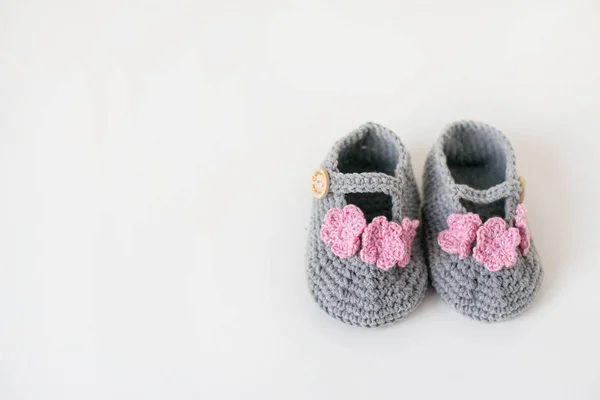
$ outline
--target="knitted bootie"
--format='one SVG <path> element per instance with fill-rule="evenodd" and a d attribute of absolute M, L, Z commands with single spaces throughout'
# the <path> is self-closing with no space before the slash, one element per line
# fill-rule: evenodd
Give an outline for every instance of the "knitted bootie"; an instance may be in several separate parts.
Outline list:
<path fill-rule="evenodd" d="M 540 286 L 543 273 L 538 253 L 530 240 L 526 210 L 523 204 L 524 182 L 517 174 L 513 150 L 506 137 L 491 126 L 474 122 L 459 122 L 450 126 L 437 142 L 428 156 L 424 174 L 424 199 L 422 213 L 431 279 L 434 287 L 444 300 L 462 313 L 476 319 L 487 321 L 500 321 L 516 316 L 527 308 Z"/>
<path fill-rule="evenodd" d="M 418 218 L 420 201 L 409 156 L 399 138 L 385 127 L 369 122 L 340 140 L 333 147 L 321 167 L 312 175 L 311 190 L 315 197 L 309 231 L 307 272 L 310 292 L 320 307 L 332 316 L 346 323 L 366 327 L 376 327 L 398 320 L 413 310 L 421 301 L 427 286 L 427 273 Z"/>

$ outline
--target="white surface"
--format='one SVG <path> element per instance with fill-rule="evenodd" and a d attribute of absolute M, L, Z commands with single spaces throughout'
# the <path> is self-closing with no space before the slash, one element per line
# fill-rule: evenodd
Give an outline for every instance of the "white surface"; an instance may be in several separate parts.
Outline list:
<path fill-rule="evenodd" d="M 346 1 L 163 2 L 162 6 L 139 2 L 69 2 L 2 1 L 0 16 L 0 399 L 372 399 L 376 398 L 545 399 L 600 399 L 599 249 L 600 5 L 596 1 L 508 2 L 493 6 L 480 1 L 374 2 L 362 6 Z M 307 180 L 335 140 L 367 120 L 382 123 L 397 132 L 411 152 L 416 173 L 420 178 L 426 153 L 447 123 L 463 118 L 483 120 L 503 130 L 515 144 L 520 172 L 527 177 L 530 223 L 546 272 L 542 290 L 529 311 L 513 321 L 492 325 L 474 322 L 453 312 L 431 290 L 423 304 L 406 320 L 380 330 L 353 329 L 330 318 L 310 299 L 305 281 L 304 256 L 311 201 Z"/>

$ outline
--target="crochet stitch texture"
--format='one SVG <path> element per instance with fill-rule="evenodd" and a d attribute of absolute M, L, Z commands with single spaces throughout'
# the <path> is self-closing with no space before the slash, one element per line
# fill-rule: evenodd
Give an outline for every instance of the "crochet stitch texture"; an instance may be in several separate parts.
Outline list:
<path fill-rule="evenodd" d="M 449 126 L 428 155 L 424 173 L 424 198 L 422 212 L 422 219 L 425 235 L 430 276 L 434 287 L 444 300 L 461 313 L 479 320 L 490 321 L 501 321 L 516 316 L 526 309 L 533 299 L 541 284 L 543 273 L 540 259 L 533 243 L 528 240 L 526 252 L 517 251 L 506 256 L 509 261 L 516 257 L 514 265 L 494 272 L 490 271 L 472 255 L 468 257 L 466 248 L 459 251 L 457 242 L 455 254 L 451 254 L 443 250 L 438 242 L 440 233 L 449 229 L 447 219 L 452 214 L 476 213 L 485 222 L 498 216 L 511 228 L 518 217 L 517 226 L 521 226 L 524 216 L 522 210 L 517 211 L 521 185 L 516 169 L 515 155 L 509 142 L 503 134 L 489 125 L 468 121 L 462 121 Z M 516 233 L 508 244 L 517 246 Z M 447 245 L 447 237 L 441 237 L 442 245 Z M 496 221 L 487 224 L 496 225 Z"/>
<path fill-rule="evenodd" d="M 361 260 L 370 264 L 376 264 L 379 268 L 388 269 L 397 265 L 404 268 L 410 261 L 410 254 L 413 241 L 416 234 L 416 230 L 419 224 L 418 220 L 411 221 L 406 217 L 400 225 L 392 221 L 387 221 L 384 216 L 374 218 L 362 234 L 362 243 L 363 247 L 360 253 Z"/>
<path fill-rule="evenodd" d="M 405 267 L 394 266 L 386 270 L 362 261 L 359 253 L 343 259 L 335 255 L 331 247 L 321 239 L 320 232 L 327 211 L 334 208 L 342 209 L 349 204 L 354 204 L 362 210 L 368 223 L 377 217 L 383 216 L 401 226 L 403 219 L 418 220 L 420 199 L 409 156 L 399 138 L 389 129 L 374 123 L 366 123 L 337 142 L 332 148 L 320 167 L 328 171 L 330 179 L 329 193 L 321 199 L 314 199 L 311 218 L 307 250 L 307 274 L 310 293 L 321 308 L 335 318 L 352 325 L 367 327 L 376 327 L 390 323 L 402 318 L 414 309 L 421 301 L 427 287 L 427 272 L 420 228 L 416 229 L 416 235 L 409 253 L 404 253 L 411 258 Z"/>
<path fill-rule="evenodd" d="M 354 205 L 348 205 L 342 209 L 333 208 L 329 210 L 324 217 L 324 222 L 320 232 L 321 239 L 327 244 L 332 245 L 332 252 L 340 258 L 347 258 L 355 254 L 358 250 L 360 246 L 360 237 L 367 225 L 362 212 L 359 208 Z"/>

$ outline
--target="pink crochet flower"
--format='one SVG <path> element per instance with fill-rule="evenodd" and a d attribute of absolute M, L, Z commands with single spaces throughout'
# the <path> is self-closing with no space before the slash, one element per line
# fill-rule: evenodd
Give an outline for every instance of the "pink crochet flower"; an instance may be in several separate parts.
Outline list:
<path fill-rule="evenodd" d="M 438 236 L 438 243 L 443 250 L 451 254 L 458 254 L 460 259 L 466 259 L 470 254 L 471 250 L 471 246 L 476 236 L 477 230 L 482 223 L 479 215 L 472 213 L 466 214 L 451 214 L 447 219 L 447 224 L 449 229 L 442 231 Z"/>
<path fill-rule="evenodd" d="M 518 204 L 516 210 L 514 225 L 519 231 L 521 239 L 520 246 L 523 255 L 526 255 L 530 247 L 530 233 L 528 227 L 527 214 L 527 210 L 523 204 Z"/>
<path fill-rule="evenodd" d="M 327 211 L 320 233 L 321 238 L 326 244 L 331 245 L 332 252 L 339 257 L 343 259 L 353 256 L 358 250 L 360 246 L 360 237 L 367 224 L 363 213 L 356 205 L 346 205 L 343 209 L 337 208 L 333 208 Z"/>
<path fill-rule="evenodd" d="M 486 221 L 477 231 L 477 243 L 473 251 L 474 258 L 485 266 L 489 270 L 493 272 L 501 270 L 504 267 L 509 267 L 513 265 L 517 262 L 517 257 L 516 247 L 520 244 L 521 238 L 518 229 L 513 227 L 507 229 L 507 224 L 501 217 L 493 217 Z"/>
<path fill-rule="evenodd" d="M 402 225 L 392 221 L 388 222 L 385 216 L 381 216 L 373 219 L 364 231 L 362 237 L 363 248 L 360 253 L 361 260 L 370 264 L 375 264 L 380 268 L 386 270 L 397 264 L 401 267 L 405 267 L 409 263 L 412 243 L 416 234 L 416 229 L 419 224 L 418 220 L 410 220 L 406 218 L 402 221 Z"/>

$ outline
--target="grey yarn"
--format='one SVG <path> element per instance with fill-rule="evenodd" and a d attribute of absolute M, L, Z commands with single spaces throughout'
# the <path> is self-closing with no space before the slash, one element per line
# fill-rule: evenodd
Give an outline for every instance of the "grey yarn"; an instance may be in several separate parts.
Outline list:
<path fill-rule="evenodd" d="M 385 215 L 391 220 L 399 222 L 404 218 L 417 219 L 419 214 L 420 200 L 409 155 L 397 136 L 385 127 L 372 123 L 366 123 L 340 140 L 332 148 L 321 167 L 327 170 L 330 176 L 330 192 L 323 198 L 314 200 L 311 219 L 307 253 L 307 273 L 310 292 L 320 307 L 332 316 L 346 323 L 366 327 L 376 327 L 396 321 L 412 311 L 422 299 L 427 286 L 427 271 L 422 242 L 422 229 L 418 228 L 412 248 L 410 263 L 404 268 L 399 267 L 383 270 L 362 261 L 358 254 L 342 260 L 331 252 L 331 248 L 320 239 L 320 229 L 327 211 L 332 208 L 342 208 L 348 204 L 355 204 L 362 210 L 369 223 L 376 216 Z"/>
<path fill-rule="evenodd" d="M 516 316 L 527 308 L 540 286 L 543 274 L 540 259 L 533 243 L 525 257 L 519 252 L 517 265 L 492 273 L 472 257 L 460 261 L 458 255 L 445 253 L 437 243 L 438 234 L 447 228 L 446 220 L 450 214 L 472 212 L 479 214 L 483 221 L 493 216 L 501 216 L 512 227 L 521 188 L 516 169 L 515 155 L 510 144 L 504 135 L 492 127 L 481 123 L 464 121 L 450 125 L 434 146 L 427 159 L 424 174 L 424 197 L 422 214 L 431 279 L 434 287 L 444 300 L 460 312 L 476 319 L 487 321 L 500 321 Z"/>

